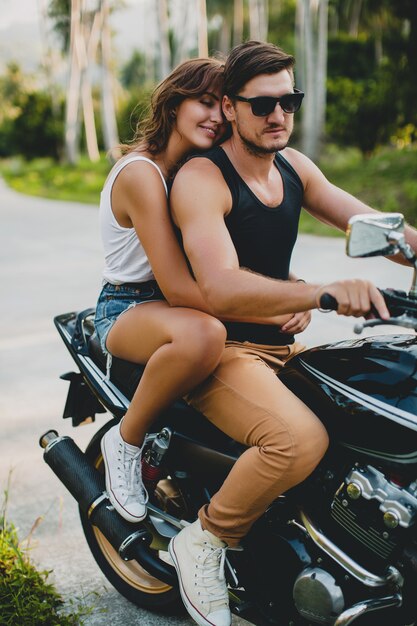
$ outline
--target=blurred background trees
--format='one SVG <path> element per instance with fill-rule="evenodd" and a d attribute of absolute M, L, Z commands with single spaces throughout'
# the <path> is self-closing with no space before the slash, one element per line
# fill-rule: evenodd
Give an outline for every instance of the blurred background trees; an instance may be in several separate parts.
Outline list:
<path fill-rule="evenodd" d="M 146 112 L 152 87 L 183 59 L 209 53 L 226 55 L 233 45 L 249 38 L 270 41 L 297 55 L 296 83 L 306 94 L 294 138 L 300 148 L 314 159 L 319 158 L 325 145 L 331 143 L 344 147 L 356 146 L 366 158 L 383 145 L 405 146 L 415 142 L 417 131 L 417 2 L 411 0 L 141 0 L 143 36 L 128 58 L 121 61 L 115 52 L 111 15 L 126 10 L 122 0 L 43 0 L 42 21 L 45 43 L 41 77 L 25 75 L 16 63 L 9 63 L 0 79 L 0 156 L 22 154 L 26 157 L 49 156 L 75 164 L 83 153 L 92 161 L 131 137 L 138 119 Z"/>

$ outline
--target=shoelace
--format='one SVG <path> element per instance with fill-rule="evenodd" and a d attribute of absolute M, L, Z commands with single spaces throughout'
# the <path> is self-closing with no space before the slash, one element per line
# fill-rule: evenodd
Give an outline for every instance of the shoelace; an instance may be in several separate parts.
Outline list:
<path fill-rule="evenodd" d="M 197 593 L 201 598 L 202 603 L 208 602 L 211 604 L 218 604 L 221 609 L 224 605 L 228 606 L 228 595 L 224 571 L 225 567 L 226 547 L 211 548 L 206 541 L 205 544 L 206 548 L 203 548 L 202 552 L 198 555 L 198 559 L 203 562 L 198 566 L 199 574 L 196 579 L 204 590 Z"/>
<path fill-rule="evenodd" d="M 123 493 L 123 495 L 139 497 L 139 499 L 142 504 L 146 504 L 148 500 L 148 495 L 143 485 L 141 471 L 141 458 L 142 448 L 133 454 L 128 450 L 126 446 L 121 443 L 119 445 L 119 459 L 120 465 L 118 469 L 124 472 L 124 476 L 118 476 L 126 481 L 119 483 L 119 487 L 124 487 L 127 483 L 127 494 Z"/>

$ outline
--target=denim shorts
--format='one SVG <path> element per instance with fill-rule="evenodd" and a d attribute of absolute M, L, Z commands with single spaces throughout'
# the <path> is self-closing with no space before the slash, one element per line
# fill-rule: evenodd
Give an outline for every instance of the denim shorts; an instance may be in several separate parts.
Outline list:
<path fill-rule="evenodd" d="M 94 321 L 96 333 L 99 339 L 103 352 L 108 355 L 106 347 L 106 341 L 108 333 L 118 317 L 130 308 L 143 303 L 148 302 L 165 300 L 165 299 L 156 281 L 149 281 L 141 283 L 126 283 L 119 285 L 114 285 L 109 283 L 105 283 L 99 296 L 96 308 L 95 321 Z"/>

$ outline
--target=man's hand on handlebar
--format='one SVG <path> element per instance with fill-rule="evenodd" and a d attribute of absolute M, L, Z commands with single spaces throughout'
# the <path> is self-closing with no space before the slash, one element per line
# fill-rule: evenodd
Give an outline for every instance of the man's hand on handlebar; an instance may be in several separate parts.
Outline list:
<path fill-rule="evenodd" d="M 316 304 L 318 308 L 327 308 L 322 302 L 322 298 L 326 293 L 335 299 L 337 306 L 331 307 L 336 309 L 339 315 L 352 316 L 356 317 L 367 316 L 373 308 L 376 314 L 382 319 L 388 319 L 390 315 L 384 299 L 379 290 L 369 281 L 357 279 L 351 279 L 336 282 L 326 285 L 321 286 L 316 293 Z"/>

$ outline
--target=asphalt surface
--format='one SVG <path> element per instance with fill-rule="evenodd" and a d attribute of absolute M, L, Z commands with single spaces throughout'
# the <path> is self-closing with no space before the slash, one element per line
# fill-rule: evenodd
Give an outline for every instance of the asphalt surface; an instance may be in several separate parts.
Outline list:
<path fill-rule="evenodd" d="M 95 424 L 73 429 L 70 423 L 61 419 L 68 385 L 58 378 L 61 374 L 73 369 L 72 361 L 54 328 L 53 317 L 57 314 L 94 306 L 99 289 L 102 259 L 96 206 L 34 198 L 11 192 L 0 179 L 0 284 L 9 289 L 2 293 L 0 312 L 0 490 L 4 491 L 11 476 L 7 514 L 18 528 L 21 539 L 29 538 L 33 559 L 41 569 L 52 570 L 51 579 L 68 601 L 94 607 L 85 621 L 86 626 L 159 625 L 182 626 L 194 624 L 186 614 L 169 618 L 140 610 L 119 595 L 104 578 L 90 554 L 82 533 L 75 502 L 44 462 L 38 442 L 40 435 L 50 428 L 72 436 L 82 449 L 109 416 L 99 415 Z M 294 256 L 293 269 L 300 277 L 313 282 L 327 282 L 348 277 L 366 277 L 382 287 L 408 288 L 412 275 L 410 270 L 382 259 L 349 259 L 344 256 L 344 240 L 300 236 Z M 298 338 L 310 346 L 352 337 L 353 320 L 315 312 L 311 326 Z M 241 626 L 248 622 L 235 618 L 232 624 Z M 399 331 L 385 328 L 382 332 Z"/>

